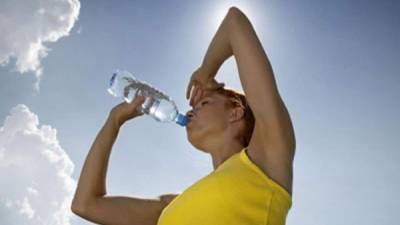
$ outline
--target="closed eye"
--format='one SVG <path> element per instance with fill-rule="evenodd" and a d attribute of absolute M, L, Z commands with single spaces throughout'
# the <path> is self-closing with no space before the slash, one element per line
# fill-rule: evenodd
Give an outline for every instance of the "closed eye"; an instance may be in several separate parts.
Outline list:
<path fill-rule="evenodd" d="M 203 100 L 201 101 L 200 101 L 196 104 L 198 104 L 197 107 L 194 108 L 196 108 L 201 106 L 205 106 L 204 105 L 209 103 L 209 101 L 207 100 Z"/>

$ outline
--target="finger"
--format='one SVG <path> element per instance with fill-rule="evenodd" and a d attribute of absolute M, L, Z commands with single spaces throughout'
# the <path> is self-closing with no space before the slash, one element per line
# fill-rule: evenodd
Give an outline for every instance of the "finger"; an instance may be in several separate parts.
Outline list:
<path fill-rule="evenodd" d="M 139 105 L 143 103 L 145 98 L 145 97 L 141 95 L 137 95 L 131 103 L 131 105 L 134 105 L 134 107 Z"/>
<path fill-rule="evenodd" d="M 196 89 L 197 89 L 197 85 L 196 81 L 193 81 L 191 85 L 191 89 L 189 91 L 189 99 L 192 98 L 195 93 Z"/>
<path fill-rule="evenodd" d="M 197 90 L 195 97 L 194 95 L 193 105 L 196 105 L 197 103 L 201 98 L 203 91 L 201 88 L 198 88 L 198 92 Z"/>
<path fill-rule="evenodd" d="M 193 105 L 194 100 L 194 96 L 195 97 L 197 93 L 199 88 L 198 87 L 197 85 L 194 85 L 193 88 L 190 98 L 190 105 Z"/>
<path fill-rule="evenodd" d="M 193 106 L 194 104 L 194 98 L 196 95 L 198 90 L 196 89 L 198 88 L 193 88 L 193 89 L 192 93 L 190 97 L 190 101 L 189 105 Z"/>
<path fill-rule="evenodd" d="M 140 94 L 137 98 L 138 104 L 140 104 L 144 103 L 145 99 L 145 97 L 141 95 Z"/>
<path fill-rule="evenodd" d="M 136 115 L 140 115 L 138 116 L 145 114 L 141 112 L 140 108 L 143 103 L 144 103 L 145 99 L 145 97 L 140 95 L 138 96 L 137 96 L 133 102 L 135 102 L 132 105 L 133 110 L 134 110 Z"/>
<path fill-rule="evenodd" d="M 196 90 L 197 89 L 193 88 L 190 98 L 189 103 L 190 106 L 193 106 L 194 95 L 196 91 Z"/>
<path fill-rule="evenodd" d="M 193 96 L 193 106 L 196 105 L 202 93 L 202 89 L 199 85 L 196 89 L 196 92 Z"/>
<path fill-rule="evenodd" d="M 190 81 L 186 89 L 186 99 L 190 98 L 189 97 L 190 91 L 189 92 L 191 85 L 191 81 Z"/>
<path fill-rule="evenodd" d="M 191 90 L 192 90 L 193 83 L 192 80 L 191 80 L 188 85 L 187 87 L 186 94 L 186 99 L 189 99 Z"/>
<path fill-rule="evenodd" d="M 199 95 L 197 96 L 196 103 L 201 100 L 204 92 L 202 88 L 199 92 Z"/>

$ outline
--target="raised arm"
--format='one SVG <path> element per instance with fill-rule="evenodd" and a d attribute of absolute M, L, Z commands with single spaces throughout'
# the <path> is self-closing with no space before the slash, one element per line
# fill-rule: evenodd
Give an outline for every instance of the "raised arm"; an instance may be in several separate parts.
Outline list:
<path fill-rule="evenodd" d="M 265 130 L 264 134 L 267 142 L 276 147 L 282 147 L 289 151 L 293 151 L 295 147 L 295 142 L 294 133 L 290 117 L 285 105 L 280 96 L 275 79 L 272 67 L 266 54 L 250 22 L 244 14 L 236 8 L 232 8 L 229 12 L 233 15 L 231 17 L 230 41 L 233 53 L 235 57 L 239 72 L 240 79 L 247 99 L 258 123 L 262 125 Z"/>
<path fill-rule="evenodd" d="M 289 114 L 279 94 L 273 71 L 267 56 L 259 40 L 253 27 L 245 14 L 235 7 L 231 7 L 212 40 L 208 48 L 202 63 L 201 68 L 202 72 L 208 76 L 206 80 L 216 76 L 218 70 L 225 60 L 234 55 L 239 73 L 239 77 L 248 103 L 255 117 L 256 122 L 252 137 L 248 148 L 248 152 L 250 156 L 263 170 L 280 183 L 290 189 L 291 183 L 291 169 L 295 148 L 295 139 L 293 127 L 290 118 Z M 202 92 L 194 90 L 191 100 L 194 100 L 193 106 L 199 100 Z"/>
<path fill-rule="evenodd" d="M 173 199 L 174 195 L 163 195 L 157 198 L 149 199 L 120 196 L 107 196 L 106 185 L 106 176 L 109 158 L 111 153 L 112 147 L 117 137 L 121 125 L 126 121 L 142 114 L 136 111 L 136 107 L 143 102 L 143 97 L 136 98 L 131 104 L 125 103 L 120 104 L 112 110 L 104 125 L 98 134 L 86 158 L 80 177 L 71 208 L 74 213 L 89 221 L 105 225 L 156 225 L 158 219 L 164 207 Z"/>

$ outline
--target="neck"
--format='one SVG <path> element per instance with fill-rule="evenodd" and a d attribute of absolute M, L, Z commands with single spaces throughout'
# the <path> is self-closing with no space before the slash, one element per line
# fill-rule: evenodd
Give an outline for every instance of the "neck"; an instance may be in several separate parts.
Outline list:
<path fill-rule="evenodd" d="M 214 149 L 210 149 L 209 153 L 211 154 L 214 170 L 226 160 L 236 153 L 240 152 L 244 147 L 243 146 L 240 142 L 235 140 L 235 141 L 230 140 L 230 141 L 221 144 L 221 145 Z"/>

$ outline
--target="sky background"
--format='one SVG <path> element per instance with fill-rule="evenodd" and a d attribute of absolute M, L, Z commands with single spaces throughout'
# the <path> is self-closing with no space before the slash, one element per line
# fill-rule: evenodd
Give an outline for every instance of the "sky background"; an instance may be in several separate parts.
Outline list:
<path fill-rule="evenodd" d="M 74 225 L 93 224 L 69 213 L 69 204 L 87 154 L 98 132 L 103 125 L 111 109 L 122 101 L 109 95 L 106 90 L 112 72 L 119 68 L 129 70 L 137 77 L 166 92 L 176 103 L 181 112 L 186 112 L 190 107 L 185 97 L 186 87 L 192 73 L 200 64 L 211 40 L 230 6 L 237 6 L 246 14 L 252 23 L 272 64 L 279 91 L 289 111 L 294 126 L 297 146 L 294 164 L 293 203 L 287 218 L 287 225 L 309 225 L 396 224 L 400 198 L 400 138 L 400 28 L 400 1 L 316 1 L 93 1 L 70 0 L 64 3 L 40 0 L 30 2 L 5 0 L 0 2 L 0 30 L 4 31 L 0 40 L 0 223 L 9 225 L 26 224 L 47 224 Z M 124 124 L 114 145 L 108 167 L 107 194 L 143 197 L 154 197 L 162 194 L 180 192 L 213 170 L 210 156 L 195 149 L 187 140 L 185 129 L 173 123 L 160 123 L 147 116 L 142 116 Z M 233 56 L 223 64 L 215 78 L 230 87 L 242 90 Z"/>

